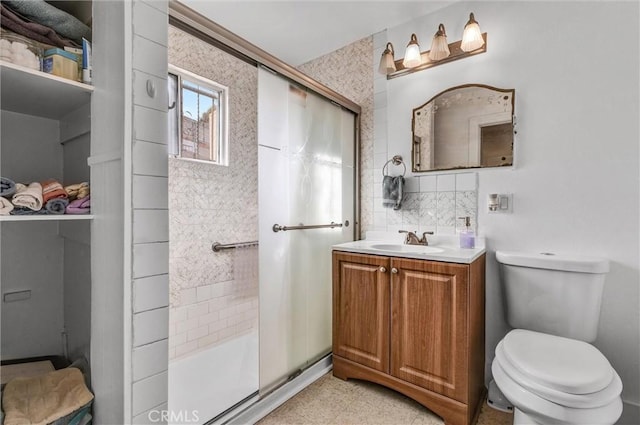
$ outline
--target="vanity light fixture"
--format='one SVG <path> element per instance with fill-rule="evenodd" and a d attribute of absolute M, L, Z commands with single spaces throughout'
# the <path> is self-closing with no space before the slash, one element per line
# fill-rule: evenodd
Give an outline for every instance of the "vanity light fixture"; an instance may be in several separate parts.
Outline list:
<path fill-rule="evenodd" d="M 437 61 L 445 58 L 450 55 L 450 50 L 447 42 L 446 33 L 444 25 L 440 22 L 438 29 L 433 38 L 430 51 L 429 52 L 429 58 L 433 61 Z"/>
<path fill-rule="evenodd" d="M 469 52 L 477 49 L 483 46 L 485 42 L 482 36 L 482 34 L 478 23 L 475 19 L 473 12 L 472 12 L 468 21 L 464 28 L 461 46 L 461 49 L 466 52 Z"/>
<path fill-rule="evenodd" d="M 402 64 L 406 68 L 412 68 L 416 67 L 420 65 L 422 61 L 421 60 L 420 46 L 419 46 L 416 34 L 415 33 L 411 35 L 410 41 L 407 46 Z"/>
<path fill-rule="evenodd" d="M 388 42 L 385 49 L 382 54 L 380 61 L 379 70 L 380 73 L 386 75 L 396 71 L 396 67 L 394 61 L 394 49 L 392 43 Z"/>
<path fill-rule="evenodd" d="M 439 24 L 438 29 L 434 37 L 429 51 L 421 52 L 416 33 L 412 34 L 403 59 L 394 60 L 393 46 L 389 42 L 382 55 L 379 68 L 379 72 L 390 79 L 405 75 L 474 55 L 486 52 L 487 48 L 487 33 L 480 33 L 479 23 L 475 19 L 474 14 L 470 13 L 469 20 L 464 28 L 463 39 L 452 43 L 447 43 L 446 32 L 443 23 Z"/>

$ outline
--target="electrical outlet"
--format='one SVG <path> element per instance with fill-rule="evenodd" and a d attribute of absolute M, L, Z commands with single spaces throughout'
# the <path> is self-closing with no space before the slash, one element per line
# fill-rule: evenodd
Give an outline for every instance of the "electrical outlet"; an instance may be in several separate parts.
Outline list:
<path fill-rule="evenodd" d="M 489 213 L 511 213 L 513 210 L 513 194 L 488 194 L 488 203 L 487 205 Z"/>

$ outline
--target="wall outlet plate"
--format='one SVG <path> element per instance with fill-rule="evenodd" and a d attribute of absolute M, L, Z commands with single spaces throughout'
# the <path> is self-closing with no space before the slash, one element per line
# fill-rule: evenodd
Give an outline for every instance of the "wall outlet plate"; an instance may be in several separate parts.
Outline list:
<path fill-rule="evenodd" d="M 513 213 L 513 194 L 488 194 L 487 209 L 489 213 Z"/>

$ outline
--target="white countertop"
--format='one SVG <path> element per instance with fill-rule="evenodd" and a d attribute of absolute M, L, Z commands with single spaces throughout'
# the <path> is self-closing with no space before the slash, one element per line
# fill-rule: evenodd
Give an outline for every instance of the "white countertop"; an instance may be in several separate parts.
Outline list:
<path fill-rule="evenodd" d="M 385 232 L 367 232 L 367 239 L 334 245 L 332 249 L 338 251 L 407 258 L 466 264 L 471 263 L 485 253 L 484 239 L 476 237 L 476 247 L 472 249 L 459 248 L 459 235 L 432 235 L 427 237 L 430 248 L 435 248 L 440 252 L 419 252 L 424 250 L 422 246 L 404 245 L 404 236 Z"/>

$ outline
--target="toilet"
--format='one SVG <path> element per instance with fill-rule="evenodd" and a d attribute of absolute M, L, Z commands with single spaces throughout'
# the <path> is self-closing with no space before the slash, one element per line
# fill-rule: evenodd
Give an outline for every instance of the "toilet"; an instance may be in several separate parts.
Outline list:
<path fill-rule="evenodd" d="M 514 407 L 514 425 L 528 424 L 559 425 L 613 425 L 622 414 L 622 381 L 604 355 L 591 344 L 596 339 L 605 274 L 609 271 L 608 259 L 562 255 L 496 251 L 496 258 L 500 265 L 500 277 L 504 292 L 507 320 L 512 329 L 498 344 L 492 366 L 493 377 L 499 389 Z"/>

